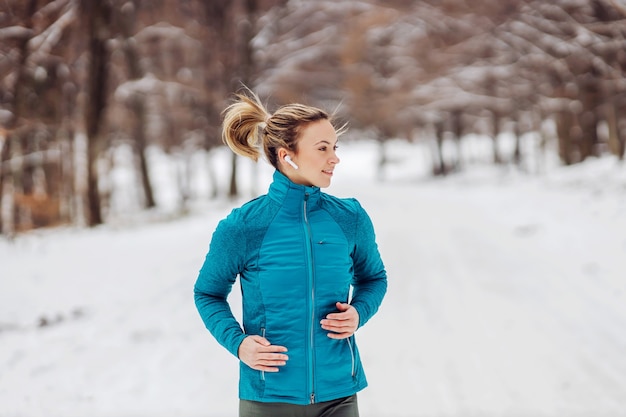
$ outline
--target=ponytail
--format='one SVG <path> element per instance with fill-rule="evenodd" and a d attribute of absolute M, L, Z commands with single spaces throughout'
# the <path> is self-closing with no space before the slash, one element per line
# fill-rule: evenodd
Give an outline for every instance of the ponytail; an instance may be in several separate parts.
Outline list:
<path fill-rule="evenodd" d="M 257 162 L 260 155 L 258 145 L 260 137 L 259 130 L 261 126 L 270 116 L 266 109 L 261 103 L 257 95 L 250 91 L 250 96 L 239 94 L 236 95 L 237 101 L 226 108 L 223 113 L 224 117 L 223 123 L 222 140 L 232 151 L 242 156 L 250 158 Z"/>

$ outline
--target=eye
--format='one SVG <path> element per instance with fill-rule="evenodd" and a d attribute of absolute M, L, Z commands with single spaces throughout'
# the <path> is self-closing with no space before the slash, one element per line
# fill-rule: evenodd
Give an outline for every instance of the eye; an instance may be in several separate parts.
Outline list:
<path fill-rule="evenodd" d="M 336 151 L 339 147 L 339 145 L 336 145 L 332 148 Z"/>
<path fill-rule="evenodd" d="M 323 146 L 318 149 L 321 151 L 326 151 L 327 149 L 327 147 L 325 146 Z"/>

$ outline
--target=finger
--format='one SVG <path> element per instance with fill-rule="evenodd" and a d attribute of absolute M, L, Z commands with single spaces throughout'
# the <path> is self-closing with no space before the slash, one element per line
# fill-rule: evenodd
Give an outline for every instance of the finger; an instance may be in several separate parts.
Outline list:
<path fill-rule="evenodd" d="M 286 365 L 286 360 L 257 360 L 255 364 L 259 366 L 268 366 L 273 367 L 282 366 Z"/>
<path fill-rule="evenodd" d="M 331 333 L 328 334 L 337 335 L 345 335 L 343 334 L 352 335 L 356 331 L 356 327 L 352 327 L 348 328 L 334 328 L 336 329 L 330 328 L 325 328 L 323 329 Z"/>
<path fill-rule="evenodd" d="M 336 302 L 336 306 L 339 311 L 347 311 L 351 306 L 351 305 L 346 303 Z"/>
<path fill-rule="evenodd" d="M 259 354 L 258 357 L 259 360 L 272 361 L 276 361 L 283 362 L 288 360 L 290 358 L 286 355 L 280 354 L 271 354 L 268 353 L 264 354 Z"/>
<path fill-rule="evenodd" d="M 351 318 L 343 319 L 325 319 L 320 321 L 321 326 L 337 327 L 341 327 L 352 326 L 356 324 L 356 320 L 354 318 L 350 317 Z"/>
<path fill-rule="evenodd" d="M 269 353 L 276 352 L 280 352 L 282 353 L 287 352 L 287 348 L 283 346 L 275 345 L 269 345 L 267 346 L 263 346 L 258 348 L 259 353 L 260 352 Z"/>
<path fill-rule="evenodd" d="M 344 332 L 342 333 L 328 333 L 327 336 L 332 339 L 345 339 L 353 335 L 353 332 Z"/>
<path fill-rule="evenodd" d="M 349 307 L 347 309 L 338 313 L 331 313 L 326 316 L 327 319 L 336 320 L 347 320 L 355 317 L 356 313 L 356 311 L 352 306 L 345 304 Z"/>
<path fill-rule="evenodd" d="M 270 366 L 259 365 L 255 365 L 255 366 L 250 367 L 255 370 L 267 372 L 273 372 L 271 373 L 279 372 L 279 368 Z"/>
<path fill-rule="evenodd" d="M 270 346 L 271 344 L 267 339 L 261 336 L 257 335 L 250 335 L 249 338 L 250 338 L 257 343 L 264 346 Z"/>
<path fill-rule="evenodd" d="M 262 371 L 273 372 L 278 372 L 279 367 L 286 365 L 286 361 L 280 360 L 265 360 L 257 359 L 251 368 Z"/>
<path fill-rule="evenodd" d="M 336 313 L 332 313 L 328 314 L 325 318 L 328 319 L 341 320 L 345 320 L 353 318 L 356 316 L 356 312 L 352 307 L 348 310 L 343 312 Z"/>
<path fill-rule="evenodd" d="M 356 324 L 354 321 L 348 321 L 326 320 L 321 322 L 322 328 L 327 329 L 347 329 L 354 328 Z"/>
<path fill-rule="evenodd" d="M 330 313 L 332 314 L 328 314 L 326 317 L 327 320 L 347 320 L 350 318 L 350 314 L 346 313 Z"/>

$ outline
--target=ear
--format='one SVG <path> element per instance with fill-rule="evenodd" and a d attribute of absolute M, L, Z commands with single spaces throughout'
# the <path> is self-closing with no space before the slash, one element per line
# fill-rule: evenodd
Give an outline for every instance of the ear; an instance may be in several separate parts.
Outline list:
<path fill-rule="evenodd" d="M 278 160 L 281 162 L 283 162 L 285 157 L 290 154 L 293 158 L 293 156 L 292 152 L 288 151 L 286 148 L 282 147 L 280 148 L 279 148 L 277 152 Z"/>

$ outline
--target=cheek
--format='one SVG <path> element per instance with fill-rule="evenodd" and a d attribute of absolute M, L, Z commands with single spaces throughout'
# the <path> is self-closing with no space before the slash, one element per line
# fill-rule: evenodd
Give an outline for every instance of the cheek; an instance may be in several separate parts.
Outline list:
<path fill-rule="evenodd" d="M 302 171 L 306 171 L 311 173 L 315 172 L 319 172 L 326 164 L 328 160 L 328 155 L 320 152 L 319 154 L 313 154 L 301 155 L 298 160 L 298 163 L 302 170 Z"/>
<path fill-rule="evenodd" d="M 314 169 L 316 165 L 318 165 L 317 161 L 309 156 L 301 159 L 301 164 L 305 169 L 310 170 Z"/>

